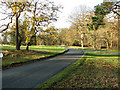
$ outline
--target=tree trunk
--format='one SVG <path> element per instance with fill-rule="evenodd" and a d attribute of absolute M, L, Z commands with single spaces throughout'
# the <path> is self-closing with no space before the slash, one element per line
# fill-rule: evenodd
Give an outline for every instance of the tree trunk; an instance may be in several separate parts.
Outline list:
<path fill-rule="evenodd" d="M 27 45 L 26 50 L 29 50 L 29 45 Z"/>
<path fill-rule="evenodd" d="M 30 42 L 27 44 L 26 50 L 29 50 Z"/>
<path fill-rule="evenodd" d="M 110 47 L 109 41 L 107 39 L 107 49 L 111 48 Z"/>
<path fill-rule="evenodd" d="M 113 41 L 111 39 L 111 44 L 110 48 L 112 49 L 113 45 Z"/>
<path fill-rule="evenodd" d="M 81 34 L 81 46 L 83 49 L 83 34 Z"/>
<path fill-rule="evenodd" d="M 16 50 L 20 50 L 20 46 L 19 39 L 18 38 L 19 34 L 18 21 L 18 17 L 16 15 Z"/>
<path fill-rule="evenodd" d="M 101 49 L 102 44 L 100 42 L 99 49 Z"/>
<path fill-rule="evenodd" d="M 81 46 L 83 49 L 83 40 L 81 40 Z"/>
<path fill-rule="evenodd" d="M 113 35 L 111 32 L 111 43 L 110 47 L 112 50 L 113 44 L 113 39 L 112 41 Z"/>

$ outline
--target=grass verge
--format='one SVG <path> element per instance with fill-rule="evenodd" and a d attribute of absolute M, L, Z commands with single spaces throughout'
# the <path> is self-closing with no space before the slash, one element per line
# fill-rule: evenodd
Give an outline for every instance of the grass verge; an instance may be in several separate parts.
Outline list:
<path fill-rule="evenodd" d="M 71 65 L 71 66 L 67 68 L 63 71 L 51 78 L 47 81 L 41 85 L 36 88 L 39 88 L 41 89 L 46 88 L 119 88 L 118 81 L 118 68 L 120 67 L 119 65 L 120 63 L 118 61 L 118 56 L 119 55 L 115 54 L 92 52 L 86 52 L 86 55 L 75 63 Z"/>
<path fill-rule="evenodd" d="M 54 85 L 58 84 L 59 81 L 59 84 L 64 83 L 63 79 L 64 81 L 65 79 L 68 80 L 71 78 L 69 77 L 68 77 L 70 73 L 75 71 L 78 66 L 83 64 L 85 60 L 85 58 L 83 58 L 79 60 L 78 61 L 71 65 L 67 68 L 61 72 L 51 78 L 50 79 L 39 86 L 35 87 L 38 88 L 42 89 L 45 88 L 53 88 Z"/>
<path fill-rule="evenodd" d="M 21 50 L 15 50 L 15 46 L 2 46 L 2 51 L 3 55 L 2 62 L 2 66 L 3 68 L 8 67 L 17 63 L 22 63 L 35 60 L 36 59 L 38 59 L 48 57 L 53 56 L 57 54 L 59 54 L 67 50 L 67 49 L 61 47 L 53 46 L 30 46 L 30 50 L 29 51 L 25 50 L 25 46 L 23 46 L 22 45 Z"/>

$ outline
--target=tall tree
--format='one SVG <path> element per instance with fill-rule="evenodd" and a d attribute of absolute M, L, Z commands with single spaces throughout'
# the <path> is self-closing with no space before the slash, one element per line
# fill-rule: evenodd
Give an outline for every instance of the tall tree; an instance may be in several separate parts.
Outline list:
<path fill-rule="evenodd" d="M 14 17 L 15 17 L 16 33 L 16 49 L 19 50 L 20 50 L 21 40 L 19 38 L 20 34 L 19 33 L 19 16 L 20 18 L 21 14 L 24 14 L 21 12 L 27 11 L 27 15 L 29 12 L 30 16 L 29 15 L 28 20 L 32 20 L 29 22 L 25 22 L 30 24 L 29 25 L 27 28 L 28 30 L 29 28 L 29 32 L 30 30 L 32 34 L 31 34 L 29 42 L 27 44 L 27 48 L 26 48 L 28 51 L 28 47 L 32 44 L 30 43 L 31 41 L 35 36 L 40 29 L 40 27 L 44 26 L 44 27 L 51 23 L 54 19 L 55 21 L 57 17 L 57 12 L 59 8 L 59 7 L 54 4 L 54 3 L 47 0 L 43 1 L 37 0 L 38 1 L 34 0 L 32 1 L 30 2 L 32 3 L 28 2 L 1 2 L 1 5 L 3 5 L 9 9 L 10 9 L 11 12 L 9 13 L 5 13 L 1 12 L 2 14 L 6 14 L 7 16 L 1 20 L 6 20 L 9 15 L 10 21 L 10 22 L 6 24 L 1 25 L 0 28 L 1 29 L 3 30 L 0 31 L 1 33 L 7 30 L 12 22 L 14 21 Z"/>
<path fill-rule="evenodd" d="M 20 42 L 18 36 L 19 38 L 19 18 L 22 12 L 26 10 L 27 7 L 30 7 L 30 3 L 28 2 L 1 2 L 1 5 L 3 5 L 7 7 L 9 9 L 10 9 L 11 12 L 9 13 L 2 12 L 0 13 L 5 14 L 8 16 L 2 19 L 3 20 L 4 20 L 8 18 L 9 17 L 10 18 L 10 22 L 6 24 L 0 26 L 1 29 L 2 27 L 2 30 L 0 32 L 6 31 L 9 27 L 10 23 L 14 22 L 13 21 L 14 16 L 15 17 L 16 31 L 16 50 L 20 50 L 21 42 L 21 40 Z M 3 8 L 2 11 L 4 11 Z"/>
<path fill-rule="evenodd" d="M 82 6 L 77 7 L 78 11 L 76 14 L 75 12 L 75 14 L 72 18 L 73 22 L 71 23 L 76 27 L 77 33 L 77 37 L 78 35 L 81 42 L 81 47 L 85 46 L 84 45 L 84 41 L 85 39 L 84 38 L 86 34 L 87 36 L 87 33 L 90 29 L 91 31 L 92 23 L 92 18 L 91 17 L 93 12 L 91 11 L 93 10 L 88 9 L 88 7 L 82 5 Z"/>
<path fill-rule="evenodd" d="M 95 6 L 95 11 L 94 12 L 96 16 L 92 17 L 93 23 L 94 27 L 95 25 L 95 30 L 97 30 L 100 25 L 105 25 L 104 21 L 103 20 L 106 15 L 110 13 L 113 7 L 114 3 L 115 2 L 104 2 L 99 5 Z"/>
<path fill-rule="evenodd" d="M 37 0 L 39 1 L 34 1 L 31 3 L 32 7 L 30 10 L 30 12 L 32 16 L 29 18 L 31 27 L 29 27 L 30 33 L 31 31 L 31 36 L 29 38 L 29 43 L 28 41 L 26 50 L 28 50 L 29 46 L 33 44 L 31 42 L 32 40 L 32 39 L 36 37 L 36 34 L 40 32 L 42 29 L 40 28 L 44 27 L 48 27 L 48 25 L 54 21 L 58 20 L 57 19 L 57 13 L 59 10 L 59 6 L 56 6 L 54 3 L 47 0 L 43 1 Z"/>

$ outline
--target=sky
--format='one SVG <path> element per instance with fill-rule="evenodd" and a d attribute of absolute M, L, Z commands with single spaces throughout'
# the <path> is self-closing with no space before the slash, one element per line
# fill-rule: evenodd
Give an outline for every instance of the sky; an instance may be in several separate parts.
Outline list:
<path fill-rule="evenodd" d="M 74 8 L 81 5 L 85 5 L 93 9 L 94 7 L 95 6 L 103 2 L 103 0 L 49 0 L 55 2 L 56 5 L 62 5 L 63 7 L 64 8 L 60 10 L 62 11 L 58 13 L 58 17 L 59 17 L 57 21 L 58 22 L 54 22 L 53 25 L 54 26 L 57 28 L 69 28 L 70 26 L 70 22 L 68 20 L 69 15 L 70 16 L 73 11 L 73 9 L 76 10 Z M 0 25 L 4 23 L 3 22 L 5 23 L 9 21 L 6 21 L 8 20 L 0 22 Z M 0 18 L 6 17 L 5 16 L 0 14 Z"/>
<path fill-rule="evenodd" d="M 69 28 L 70 24 L 71 23 L 67 20 L 68 18 L 70 14 L 71 16 L 72 11 L 73 13 L 74 8 L 81 5 L 85 5 L 91 8 L 91 9 L 95 8 L 93 7 L 103 2 L 103 0 L 53 0 L 52 1 L 56 3 L 54 4 L 58 4 L 59 6 L 59 4 L 63 6 L 64 8 L 60 11 L 62 12 L 58 14 L 58 18 L 59 17 L 57 22 L 56 22 L 52 25 L 55 25 L 56 28 Z"/>
<path fill-rule="evenodd" d="M 91 7 L 89 8 L 94 8 L 94 6 L 99 4 L 103 2 L 103 0 L 49 0 L 55 2 L 56 5 L 62 5 L 63 7 L 63 9 L 61 9 L 61 13 L 58 14 L 58 18 L 59 17 L 56 23 L 55 21 L 53 24 L 54 27 L 55 25 L 55 28 L 69 28 L 70 26 L 70 22 L 68 22 L 68 18 L 71 13 L 75 7 L 79 6 L 80 5 L 85 5 Z M 3 23 L 9 22 L 6 20 L 1 22 L 0 23 L 1 26 Z M 4 17 L 7 17 L 5 16 L 0 14 L 0 19 Z M 1 37 L 1 33 L 0 35 Z"/>

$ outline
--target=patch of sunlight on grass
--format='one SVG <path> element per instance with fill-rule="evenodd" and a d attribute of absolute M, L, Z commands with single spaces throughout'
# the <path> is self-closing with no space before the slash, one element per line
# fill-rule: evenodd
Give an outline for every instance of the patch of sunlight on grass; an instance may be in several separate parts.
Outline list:
<path fill-rule="evenodd" d="M 2 52 L 4 56 L 3 56 L 2 60 L 3 64 L 2 62 L 3 67 L 11 64 L 14 63 L 24 62 L 29 61 L 36 59 L 37 59 L 50 56 L 60 53 L 64 52 L 66 49 L 61 47 L 53 46 L 30 46 L 30 50 L 29 51 L 25 50 L 26 46 L 21 46 L 21 50 L 15 50 L 15 46 L 2 46 L 2 50 L 3 48 Z"/>
<path fill-rule="evenodd" d="M 44 88 L 75 88 L 79 87 L 86 88 L 117 88 L 119 87 L 118 82 L 118 68 L 120 68 L 120 66 L 118 66 L 119 63 L 117 54 L 100 53 L 92 52 L 86 52 L 85 51 L 86 55 L 75 63 L 73 64 L 69 67 L 63 71 L 53 77 L 41 85 L 37 87 L 41 89 Z M 64 75 L 62 74 L 65 73 Z M 69 69 L 69 73 L 68 71 Z"/>

